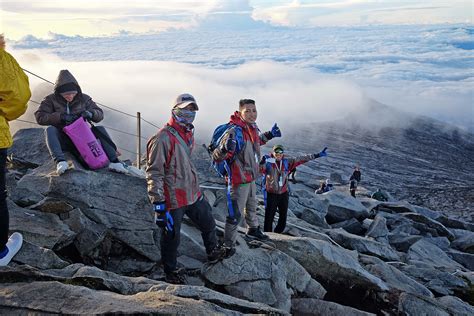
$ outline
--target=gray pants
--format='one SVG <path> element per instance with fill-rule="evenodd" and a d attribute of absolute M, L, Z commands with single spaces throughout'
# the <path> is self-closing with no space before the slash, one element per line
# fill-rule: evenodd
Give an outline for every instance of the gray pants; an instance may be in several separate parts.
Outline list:
<path fill-rule="evenodd" d="M 249 228 L 257 228 L 259 225 L 257 215 L 257 209 L 256 186 L 255 181 L 252 182 L 232 187 L 230 196 L 232 204 L 232 211 L 229 206 L 229 214 L 227 218 L 225 226 L 224 241 L 225 245 L 230 247 L 234 245 L 237 236 L 238 228 L 242 217 L 242 213 L 244 213 L 246 223 Z"/>
<path fill-rule="evenodd" d="M 72 142 L 68 136 L 60 129 L 53 126 L 49 126 L 45 129 L 46 143 L 51 156 L 56 163 L 66 160 L 63 151 L 67 151 L 71 152 L 76 155 L 78 154 Z M 111 145 L 106 142 L 102 141 L 101 144 L 107 156 L 111 162 L 117 161 L 117 154 L 115 150 Z M 96 126 L 102 133 L 110 138 L 110 137 L 104 127 L 100 126 Z"/>

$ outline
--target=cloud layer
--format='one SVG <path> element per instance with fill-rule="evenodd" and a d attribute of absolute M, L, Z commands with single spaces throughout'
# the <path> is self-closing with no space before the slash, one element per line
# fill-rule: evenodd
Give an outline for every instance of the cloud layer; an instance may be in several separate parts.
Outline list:
<path fill-rule="evenodd" d="M 152 35 L 123 35 L 105 38 L 87 38 L 56 35 L 50 40 L 42 40 L 31 37 L 15 43 L 14 48 L 31 51 L 41 58 L 45 52 L 55 54 L 68 61 L 143 60 L 159 60 L 197 65 L 203 81 L 209 69 L 230 69 L 220 80 L 225 82 L 232 74 L 249 72 L 238 79 L 233 86 L 236 97 L 240 97 L 242 88 L 258 79 L 268 86 L 280 84 L 277 89 L 268 89 L 264 92 L 269 95 L 287 94 L 301 94 L 299 86 L 291 85 L 287 88 L 273 77 L 274 62 L 295 69 L 295 74 L 291 72 L 285 74 L 287 80 L 297 82 L 305 88 L 314 82 L 299 74 L 308 73 L 330 80 L 334 79 L 353 83 L 361 88 L 365 95 L 378 101 L 402 109 L 434 117 L 473 130 L 473 97 L 474 63 L 472 56 L 474 29 L 469 25 L 447 25 L 407 26 L 381 26 L 350 28 L 314 28 L 306 29 L 262 28 L 249 31 L 210 30 L 198 32 L 176 31 Z M 246 94 L 255 95 L 259 85 L 248 85 Z M 182 85 L 185 90 L 190 85 Z M 254 67 L 260 71 L 252 71 Z"/>

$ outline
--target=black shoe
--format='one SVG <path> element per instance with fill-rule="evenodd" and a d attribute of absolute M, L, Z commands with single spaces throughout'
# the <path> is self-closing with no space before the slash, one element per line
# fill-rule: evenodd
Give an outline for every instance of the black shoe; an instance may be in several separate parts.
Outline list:
<path fill-rule="evenodd" d="M 183 275 L 176 270 L 170 273 L 166 273 L 165 276 L 165 282 L 173 284 L 182 285 L 188 284 L 187 283 L 187 281 L 185 275 Z"/>
<path fill-rule="evenodd" d="M 211 252 L 207 254 L 207 256 L 208 262 L 213 263 L 218 261 L 224 259 L 226 254 L 226 250 L 223 246 L 219 245 L 217 245 Z"/>
<path fill-rule="evenodd" d="M 231 246 L 232 247 L 224 246 L 223 247 L 225 250 L 225 254 L 224 258 L 230 258 L 232 256 L 236 253 L 236 251 L 235 247 Z"/>
<path fill-rule="evenodd" d="M 267 235 L 263 234 L 259 227 L 255 228 L 250 228 L 247 233 L 246 235 L 252 238 L 259 239 L 257 240 L 265 241 L 269 239 L 269 238 Z"/>

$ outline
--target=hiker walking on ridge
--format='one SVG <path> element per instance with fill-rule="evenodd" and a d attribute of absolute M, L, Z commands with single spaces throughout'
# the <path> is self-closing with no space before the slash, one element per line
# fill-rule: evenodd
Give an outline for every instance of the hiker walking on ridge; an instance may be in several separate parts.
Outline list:
<path fill-rule="evenodd" d="M 356 197 L 356 193 L 358 184 L 361 180 L 361 174 L 360 170 L 359 165 L 355 165 L 354 168 L 354 170 L 350 178 L 350 192 L 351 196 Z"/>
<path fill-rule="evenodd" d="M 26 112 L 27 107 L 27 103 L 31 95 L 28 78 L 20 66 L 12 55 L 5 51 L 5 42 L 3 34 L 0 34 L 0 266 L 6 266 L 21 248 L 23 242 L 23 238 L 21 234 L 17 232 L 8 237 L 9 229 L 9 213 L 7 203 L 6 178 L 6 171 L 7 149 L 12 146 L 13 141 L 10 133 L 9 122 L 16 119 Z"/>
<path fill-rule="evenodd" d="M 224 238 L 224 243 L 226 247 L 230 247 L 231 251 L 228 255 L 232 255 L 235 251 L 234 246 L 237 235 L 237 230 L 243 214 L 248 227 L 247 236 L 261 240 L 267 240 L 269 237 L 261 232 L 257 216 L 257 209 L 256 186 L 255 181 L 259 175 L 260 145 L 264 144 L 275 137 L 281 137 L 281 132 L 276 123 L 270 131 L 260 134 L 259 130 L 256 123 L 257 115 L 257 108 L 254 100 L 248 99 L 243 99 L 239 101 L 239 110 L 234 112 L 231 116 L 229 123 L 219 126 L 214 133 L 223 126 L 226 128 L 215 148 L 212 148 L 212 160 L 219 162 L 224 162 L 228 171 L 226 176 L 228 185 L 227 186 L 228 209 L 229 213 L 226 219 Z"/>
<path fill-rule="evenodd" d="M 275 214 L 278 210 L 279 216 L 278 223 L 274 230 L 277 233 L 282 233 L 286 226 L 287 214 L 289 198 L 288 176 L 290 171 L 300 165 L 317 158 L 327 156 L 326 147 L 319 153 L 293 157 L 285 157 L 284 152 L 284 147 L 281 145 L 275 145 L 272 150 L 271 154 L 263 156 L 260 162 L 260 169 L 263 175 L 263 179 L 262 186 L 264 187 L 265 209 L 265 213 L 264 232 L 271 232 Z"/>
<path fill-rule="evenodd" d="M 64 133 L 63 128 L 71 124 L 81 117 L 96 123 L 102 121 L 104 117 L 103 112 L 96 104 L 91 97 L 83 93 L 77 81 L 71 73 L 67 70 L 61 70 L 54 86 L 54 92 L 44 98 L 35 114 L 36 121 L 40 125 L 48 126 L 45 131 L 47 147 L 53 160 L 56 164 L 56 168 L 58 175 L 63 174 L 69 167 L 66 161 L 63 150 L 67 150 L 72 152 L 79 156 L 75 147 L 70 138 Z M 118 158 L 116 147 L 104 127 L 100 126 L 96 126 L 92 131 L 99 140 L 110 162 L 109 169 L 121 173 L 127 173 L 127 170 Z"/>
<path fill-rule="evenodd" d="M 180 94 L 173 103 L 171 120 L 162 128 L 147 143 L 147 160 L 146 173 L 148 196 L 153 205 L 153 209 L 155 213 L 155 222 L 161 229 L 161 256 L 164 268 L 166 283 L 183 284 L 187 282 L 177 269 L 177 251 L 180 241 L 180 231 L 182 220 L 185 214 L 193 221 L 201 232 L 202 237 L 209 261 L 213 262 L 223 258 L 225 249 L 217 245 L 216 226 L 211 207 L 200 191 L 196 168 L 191 160 L 191 155 L 194 145 L 194 127 L 192 123 L 199 108 L 193 96 L 189 94 Z"/>

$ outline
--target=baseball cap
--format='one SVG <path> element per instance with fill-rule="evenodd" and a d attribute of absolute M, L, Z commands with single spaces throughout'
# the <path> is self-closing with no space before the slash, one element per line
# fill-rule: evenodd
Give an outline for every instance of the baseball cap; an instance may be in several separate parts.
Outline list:
<path fill-rule="evenodd" d="M 177 107 L 182 109 L 183 108 L 184 108 L 190 104 L 194 104 L 195 105 L 195 109 L 196 111 L 199 110 L 199 109 L 194 97 L 192 95 L 185 93 L 184 94 L 177 95 L 179 96 L 174 100 L 173 104 L 173 108 Z"/>

